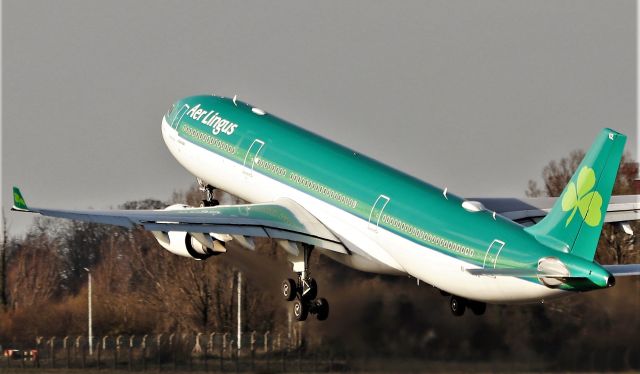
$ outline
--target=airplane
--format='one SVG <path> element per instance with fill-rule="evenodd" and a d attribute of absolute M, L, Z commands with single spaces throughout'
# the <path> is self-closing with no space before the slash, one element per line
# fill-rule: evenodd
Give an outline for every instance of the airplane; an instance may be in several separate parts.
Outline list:
<path fill-rule="evenodd" d="M 466 199 L 422 181 L 308 131 L 238 99 L 211 95 L 198 95 L 176 101 L 163 117 L 161 129 L 164 142 L 177 161 L 196 177 L 204 196 L 201 207 L 174 204 L 162 210 L 75 210 L 40 208 L 27 205 L 19 188 L 13 188 L 13 210 L 82 221 L 142 228 L 151 232 L 162 247 L 175 254 L 200 260 L 224 254 L 230 241 L 235 241 L 243 248 L 255 250 L 254 237 L 274 239 L 286 253 L 296 277 L 283 280 L 281 288 L 282 297 L 292 303 L 293 314 L 298 321 L 305 321 L 311 313 L 320 321 L 329 316 L 329 302 L 318 296 L 318 286 L 311 274 L 309 258 L 316 251 L 352 268 L 367 272 L 409 276 L 436 288 L 449 299 L 450 312 L 459 317 L 468 309 L 478 316 L 485 312 L 487 304 L 511 304 L 534 303 L 582 292 L 613 287 L 617 276 L 640 275 L 640 265 L 600 265 L 593 260 L 604 221 L 618 222 L 629 232 L 629 221 L 640 219 L 640 201 L 637 195 L 610 198 L 627 136 L 608 128 L 602 129 L 560 197 L 556 200 Z M 224 190 L 248 202 L 240 205 L 222 205 L 213 197 L 216 189 Z"/>

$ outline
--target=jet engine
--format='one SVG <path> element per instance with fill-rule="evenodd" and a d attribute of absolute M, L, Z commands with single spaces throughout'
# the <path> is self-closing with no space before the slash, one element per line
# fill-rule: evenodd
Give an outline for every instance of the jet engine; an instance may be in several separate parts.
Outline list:
<path fill-rule="evenodd" d="M 153 234 L 156 238 L 161 246 L 167 250 L 175 254 L 180 256 L 193 258 L 199 260 L 203 260 L 209 257 L 227 252 L 223 242 L 213 239 L 210 234 L 194 233 L 175 231 L 166 232 L 154 231 Z"/>
<path fill-rule="evenodd" d="M 192 258 L 199 260 L 203 260 L 209 257 L 226 252 L 225 244 L 214 237 L 213 234 L 196 232 L 172 231 L 167 232 L 159 231 L 153 231 L 152 233 L 162 247 L 171 252 L 180 256 Z M 188 206 L 180 204 L 175 204 L 164 209 L 167 210 L 177 210 L 189 208 Z"/>

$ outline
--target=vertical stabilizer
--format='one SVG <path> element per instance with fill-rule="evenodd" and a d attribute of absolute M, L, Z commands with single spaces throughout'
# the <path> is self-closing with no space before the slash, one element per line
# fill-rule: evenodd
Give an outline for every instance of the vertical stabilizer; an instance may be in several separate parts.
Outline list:
<path fill-rule="evenodd" d="M 525 229 L 543 243 L 551 245 L 559 249 L 589 260 L 593 260 L 621 158 L 626 140 L 626 136 L 608 128 L 602 130 L 580 164 L 576 171 L 551 210 L 544 219 L 537 224 Z"/>

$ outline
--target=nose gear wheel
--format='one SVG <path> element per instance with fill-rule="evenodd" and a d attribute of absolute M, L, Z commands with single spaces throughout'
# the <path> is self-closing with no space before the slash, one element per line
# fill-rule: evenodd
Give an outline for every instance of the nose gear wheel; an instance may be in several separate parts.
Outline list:
<path fill-rule="evenodd" d="M 203 207 L 210 207 L 219 205 L 219 200 L 215 199 L 214 194 L 216 189 L 213 185 L 206 184 L 199 178 L 197 178 L 197 182 L 199 186 L 199 190 L 205 193 L 205 199 L 202 200 L 200 206 Z"/>

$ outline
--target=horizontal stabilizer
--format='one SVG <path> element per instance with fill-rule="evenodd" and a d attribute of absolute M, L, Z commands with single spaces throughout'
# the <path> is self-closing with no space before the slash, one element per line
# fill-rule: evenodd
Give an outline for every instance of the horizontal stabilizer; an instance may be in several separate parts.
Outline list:
<path fill-rule="evenodd" d="M 640 275 L 640 264 L 629 264 L 625 265 L 600 265 L 615 276 L 633 276 Z"/>
<path fill-rule="evenodd" d="M 546 216 L 553 206 L 557 198 L 551 197 L 527 198 L 482 198 L 474 197 L 468 199 L 478 201 L 484 205 L 487 210 L 495 212 L 507 218 L 527 226 L 529 226 L 539 221 Z M 617 195 L 611 197 L 605 213 L 604 223 L 625 222 L 640 220 L 640 195 Z"/>

